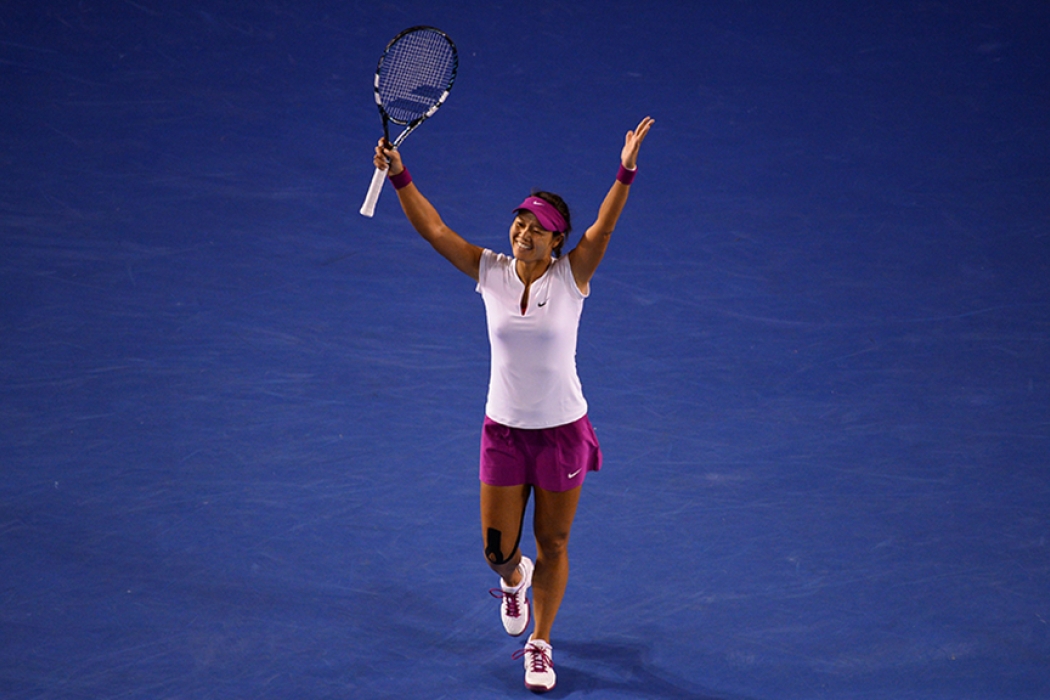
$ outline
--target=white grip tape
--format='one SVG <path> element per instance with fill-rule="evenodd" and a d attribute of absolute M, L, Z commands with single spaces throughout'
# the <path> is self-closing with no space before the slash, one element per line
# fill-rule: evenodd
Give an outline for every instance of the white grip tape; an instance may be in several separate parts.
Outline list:
<path fill-rule="evenodd" d="M 369 218 L 373 216 L 376 204 L 383 187 L 386 178 L 387 170 L 383 169 L 377 168 L 374 174 L 363 204 L 359 213 Z"/>

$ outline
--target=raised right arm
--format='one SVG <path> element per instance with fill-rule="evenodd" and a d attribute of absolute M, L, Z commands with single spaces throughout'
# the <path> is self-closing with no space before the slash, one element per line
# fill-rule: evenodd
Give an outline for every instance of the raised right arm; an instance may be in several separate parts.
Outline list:
<path fill-rule="evenodd" d="M 404 213 L 415 230 L 438 252 L 462 272 L 477 281 L 479 274 L 480 261 L 483 249 L 468 242 L 447 226 L 431 203 L 423 195 L 409 177 L 407 185 L 402 182 L 396 191 Z M 376 167 L 389 170 L 390 177 L 396 181 L 407 177 L 401 157 L 397 150 L 390 147 L 382 138 L 376 148 L 374 162 Z"/>

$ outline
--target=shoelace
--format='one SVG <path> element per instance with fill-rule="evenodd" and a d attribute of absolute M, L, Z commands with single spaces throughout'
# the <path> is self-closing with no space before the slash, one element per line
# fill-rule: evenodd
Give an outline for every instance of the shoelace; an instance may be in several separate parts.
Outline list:
<path fill-rule="evenodd" d="M 535 673 L 546 673 L 553 665 L 549 650 L 530 643 L 522 649 L 516 651 L 511 657 L 516 660 L 528 655 L 529 657 L 530 670 Z"/>
<path fill-rule="evenodd" d="M 518 598 L 518 594 L 504 591 L 500 588 L 494 588 L 489 591 L 492 596 L 496 598 L 503 598 L 507 607 L 507 615 L 510 617 L 519 617 L 521 613 Z"/>

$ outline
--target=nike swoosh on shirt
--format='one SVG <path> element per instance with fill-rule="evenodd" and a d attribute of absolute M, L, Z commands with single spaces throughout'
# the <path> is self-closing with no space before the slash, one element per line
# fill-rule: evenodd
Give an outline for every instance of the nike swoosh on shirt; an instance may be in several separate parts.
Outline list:
<path fill-rule="evenodd" d="M 574 478 L 582 472 L 582 468 L 568 475 L 569 480 L 570 479 Z"/>

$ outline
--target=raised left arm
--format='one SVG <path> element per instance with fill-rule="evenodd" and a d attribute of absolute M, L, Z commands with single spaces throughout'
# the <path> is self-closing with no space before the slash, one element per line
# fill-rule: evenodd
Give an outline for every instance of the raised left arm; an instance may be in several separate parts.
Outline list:
<path fill-rule="evenodd" d="M 576 284 L 582 293 L 587 293 L 590 281 L 605 253 L 609 240 L 628 198 L 631 180 L 637 167 L 637 159 L 641 145 L 654 122 L 653 118 L 645 117 L 635 129 L 627 132 L 624 146 L 621 152 L 621 170 L 599 209 L 598 215 L 594 223 L 586 230 L 577 246 L 568 255 Z"/>

